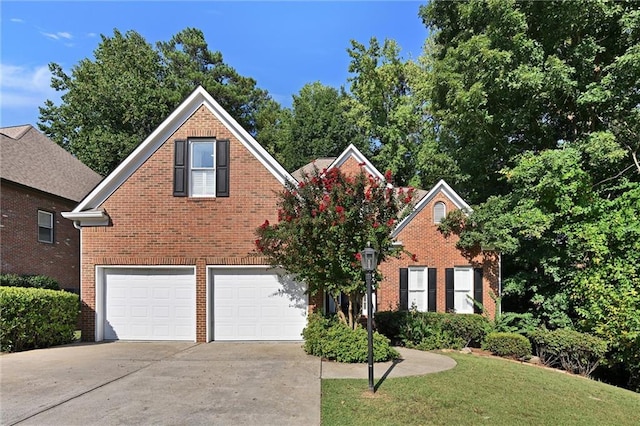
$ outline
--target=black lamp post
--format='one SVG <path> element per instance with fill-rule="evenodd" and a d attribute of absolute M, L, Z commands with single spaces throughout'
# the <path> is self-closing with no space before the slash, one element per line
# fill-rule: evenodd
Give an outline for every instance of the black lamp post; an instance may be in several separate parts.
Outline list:
<path fill-rule="evenodd" d="M 373 313 L 372 290 L 372 273 L 377 269 L 377 251 L 370 247 L 370 243 L 367 243 L 367 247 L 362 250 L 361 255 L 361 259 L 362 267 L 365 273 L 365 277 L 367 290 L 367 320 L 368 342 L 368 370 L 369 390 L 374 393 L 373 375 L 373 340 L 372 321 Z"/>

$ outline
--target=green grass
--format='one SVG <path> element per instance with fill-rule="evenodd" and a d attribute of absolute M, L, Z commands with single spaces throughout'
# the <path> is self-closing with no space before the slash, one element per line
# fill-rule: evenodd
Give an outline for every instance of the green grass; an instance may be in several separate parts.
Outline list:
<path fill-rule="evenodd" d="M 576 376 L 499 359 L 458 354 L 449 354 L 459 364 L 452 370 L 424 376 L 388 379 L 381 383 L 375 395 L 369 394 L 367 380 L 334 379 L 322 381 L 322 425 L 329 425 L 530 425 L 640 425 L 640 394 Z"/>

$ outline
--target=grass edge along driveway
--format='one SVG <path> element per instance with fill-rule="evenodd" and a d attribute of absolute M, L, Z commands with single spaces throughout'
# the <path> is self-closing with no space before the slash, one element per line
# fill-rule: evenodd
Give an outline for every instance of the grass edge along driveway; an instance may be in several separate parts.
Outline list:
<path fill-rule="evenodd" d="M 369 394 L 366 380 L 338 379 L 322 379 L 322 394 L 321 413 L 323 425 L 386 425 L 425 425 L 429 424 L 446 425 L 462 424 L 469 425 L 635 425 L 640 424 L 640 394 L 584 378 L 556 371 L 521 364 L 502 359 L 460 354 L 447 354 L 456 360 L 458 364 L 456 368 L 444 372 L 422 376 L 388 379 L 381 383 L 375 395 Z"/>

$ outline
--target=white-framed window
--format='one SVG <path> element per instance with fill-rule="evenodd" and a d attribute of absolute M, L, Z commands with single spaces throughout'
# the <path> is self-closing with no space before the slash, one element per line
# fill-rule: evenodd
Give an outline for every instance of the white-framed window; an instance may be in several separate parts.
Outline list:
<path fill-rule="evenodd" d="M 38 241 L 46 243 L 53 243 L 54 219 L 54 215 L 53 213 L 41 210 L 38 210 Z"/>
<path fill-rule="evenodd" d="M 190 149 L 189 162 L 190 183 L 189 194 L 193 197 L 214 197 L 216 193 L 215 151 L 215 141 L 191 141 L 189 149 Z"/>
<path fill-rule="evenodd" d="M 410 309 L 414 307 L 419 311 L 424 312 L 428 311 L 428 302 L 427 281 L 428 283 L 427 267 L 408 267 L 408 306 Z"/>
<path fill-rule="evenodd" d="M 473 296 L 473 291 L 474 275 L 472 267 L 454 267 L 454 308 L 456 313 L 474 313 Z"/>
<path fill-rule="evenodd" d="M 434 223 L 441 223 L 444 218 L 445 218 L 446 214 L 446 206 L 444 202 L 436 202 L 433 208 L 433 213 Z"/>
<path fill-rule="evenodd" d="M 362 303 L 361 308 L 362 315 L 366 315 L 368 314 L 367 295 L 365 294 L 362 299 Z M 376 314 L 376 293 L 372 291 L 372 303 L 373 301 L 372 309 L 372 313 Z"/>

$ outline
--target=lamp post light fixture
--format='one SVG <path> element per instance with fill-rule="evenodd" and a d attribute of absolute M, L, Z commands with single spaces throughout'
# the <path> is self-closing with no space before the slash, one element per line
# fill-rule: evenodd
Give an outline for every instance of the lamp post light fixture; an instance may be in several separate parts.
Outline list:
<path fill-rule="evenodd" d="M 368 343 L 368 371 L 369 389 L 372 393 L 375 392 L 373 381 L 374 370 L 373 361 L 373 340 L 372 321 L 373 313 L 372 290 L 372 273 L 377 269 L 378 252 L 370 246 L 370 242 L 368 242 L 367 247 L 362 250 L 361 255 L 361 261 L 362 267 L 365 273 L 365 277 L 367 292 L 367 321 Z"/>

